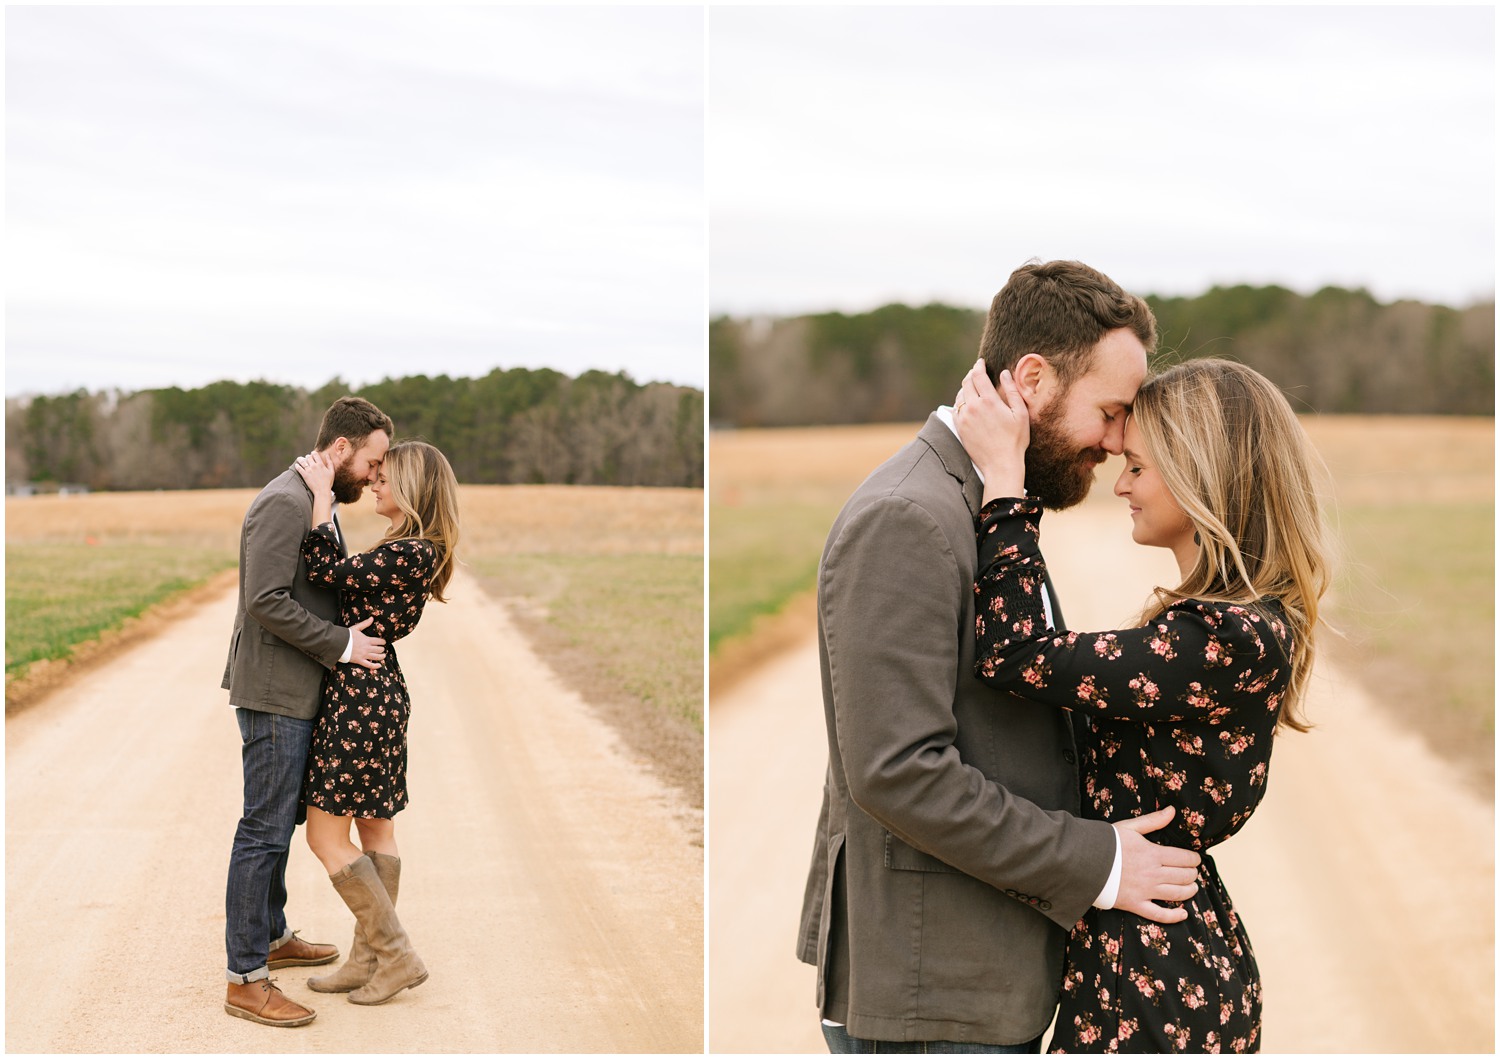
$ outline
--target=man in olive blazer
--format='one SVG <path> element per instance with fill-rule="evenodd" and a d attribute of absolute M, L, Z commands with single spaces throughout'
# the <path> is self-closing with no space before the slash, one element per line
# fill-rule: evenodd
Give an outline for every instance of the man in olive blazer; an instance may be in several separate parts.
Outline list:
<path fill-rule="evenodd" d="M 338 591 L 309 582 L 301 545 L 311 526 L 313 495 L 293 466 L 260 491 L 244 518 L 240 545 L 239 596 L 222 686 L 228 690 L 242 739 L 243 809 L 232 847 L 226 892 L 227 1013 L 266 1025 L 295 1026 L 311 1022 L 316 1013 L 285 996 L 267 977 L 277 967 L 319 965 L 338 958 L 336 946 L 306 942 L 287 929 L 285 872 L 292 834 L 302 819 L 300 795 L 324 674 L 341 661 L 377 668 L 384 653 L 383 640 L 363 635 L 367 620 L 347 629 L 339 624 Z M 337 465 L 333 490 L 339 503 L 355 502 L 382 462 L 393 430 L 390 419 L 364 398 L 345 397 L 334 403 L 323 417 L 316 449 L 331 456 Z"/>
<path fill-rule="evenodd" d="M 945 408 L 935 412 L 914 440 L 874 472 L 854 493 L 832 527 L 823 553 L 818 586 L 820 649 L 829 764 L 801 920 L 798 958 L 818 966 L 817 1001 L 831 1051 L 873 1050 L 871 1043 L 956 1042 L 997 1051 L 1035 1051 L 1056 1007 L 1066 933 L 1093 902 L 1156 916 L 1147 899 L 1181 899 L 1191 893 L 1193 854 L 1154 846 L 1134 831 L 1080 818 L 1078 762 L 1069 714 L 994 690 L 974 678 L 975 522 L 984 489 Z M 993 305 L 983 348 L 992 373 L 1011 368 L 1033 411 L 1026 488 L 1052 507 L 1081 500 L 1105 451 L 1120 452 L 1124 416 L 1145 373 L 1145 350 L 1155 337 L 1149 309 L 1088 266 L 1057 262 L 1018 269 Z M 1063 627 L 1053 600 L 1052 622 Z"/>

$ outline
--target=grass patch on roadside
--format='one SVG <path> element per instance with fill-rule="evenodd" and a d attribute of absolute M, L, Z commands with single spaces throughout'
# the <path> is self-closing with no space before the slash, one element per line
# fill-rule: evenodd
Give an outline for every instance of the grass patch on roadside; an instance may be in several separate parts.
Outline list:
<path fill-rule="evenodd" d="M 473 559 L 469 566 L 494 593 L 523 602 L 530 615 L 545 622 L 561 636 L 571 655 L 568 666 L 597 667 L 609 684 L 670 717 L 681 719 L 702 732 L 702 560 L 697 555 L 514 555 Z"/>
<path fill-rule="evenodd" d="M 735 505 L 712 504 L 710 510 L 710 561 L 709 648 L 712 653 L 721 643 L 746 634 L 758 616 L 775 614 L 794 596 L 815 585 L 819 559 L 827 534 L 849 493 L 839 486 L 823 499 L 802 496 L 787 501 L 766 490 L 744 495 Z"/>
<path fill-rule="evenodd" d="M 629 745 L 650 758 L 664 779 L 682 789 L 696 807 L 703 804 L 703 564 L 701 554 L 491 554 L 469 557 L 465 564 L 487 593 L 506 601 L 531 639 L 556 672 L 600 709 Z"/>
<path fill-rule="evenodd" d="M 1347 639 L 1327 638 L 1334 658 L 1352 662 L 1362 680 L 1431 740 L 1439 751 L 1471 762 L 1492 786 L 1494 773 L 1494 507 L 1485 503 L 1393 503 L 1340 505 L 1339 527 L 1345 554 L 1329 616 Z"/>
<path fill-rule="evenodd" d="M 7 684 L 37 661 L 69 658 L 76 647 L 120 627 L 125 621 L 237 564 L 235 554 L 216 548 L 122 541 L 92 545 L 81 542 L 27 542 L 6 545 L 5 607 L 5 647 Z"/>

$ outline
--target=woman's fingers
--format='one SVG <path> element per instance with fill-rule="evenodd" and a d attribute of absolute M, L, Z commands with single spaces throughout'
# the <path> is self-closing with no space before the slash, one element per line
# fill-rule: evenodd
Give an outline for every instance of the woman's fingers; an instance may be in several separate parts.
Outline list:
<path fill-rule="evenodd" d="M 1011 373 L 1007 370 L 1001 373 L 1000 382 L 1000 393 L 1007 406 L 1018 412 L 1024 409 L 1024 402 L 1021 397 L 1019 389 Z"/>

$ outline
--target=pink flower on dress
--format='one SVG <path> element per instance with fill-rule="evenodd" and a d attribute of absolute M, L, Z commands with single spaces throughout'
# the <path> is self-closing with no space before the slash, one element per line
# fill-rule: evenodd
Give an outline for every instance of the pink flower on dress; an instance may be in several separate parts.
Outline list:
<path fill-rule="evenodd" d="M 1079 701 L 1094 704 L 1102 707 L 1107 704 L 1105 693 L 1095 685 L 1095 677 L 1091 674 L 1085 676 L 1076 689 L 1076 696 Z"/>
<path fill-rule="evenodd" d="M 1204 989 L 1201 984 L 1191 984 L 1185 977 L 1179 979 L 1178 986 L 1180 995 L 1186 1007 L 1194 1010 L 1206 1006 L 1208 1002 L 1206 998 Z"/>
<path fill-rule="evenodd" d="M 1077 1030 L 1077 1039 L 1084 1044 L 1092 1044 L 1098 1041 L 1101 1035 L 1100 1030 L 1085 1016 L 1075 1016 L 1074 1023 Z"/>
<path fill-rule="evenodd" d="M 1147 923 L 1140 927 L 1140 935 L 1142 943 L 1152 950 L 1162 955 L 1167 955 L 1170 951 L 1170 941 L 1165 930 L 1160 924 L 1152 923 Z"/>
<path fill-rule="evenodd" d="M 1135 704 L 1139 709 L 1156 703 L 1160 694 L 1158 685 L 1143 674 L 1130 679 L 1128 686 L 1134 693 Z"/>
<path fill-rule="evenodd" d="M 1195 709 L 1209 709 L 1215 705 L 1215 700 L 1199 681 L 1193 681 L 1188 684 L 1188 692 L 1184 698 L 1186 704 Z"/>
<path fill-rule="evenodd" d="M 1241 729 L 1237 729 L 1232 732 L 1228 731 L 1220 731 L 1219 738 L 1224 750 L 1232 756 L 1237 756 L 1245 751 L 1254 744 L 1254 736 Z"/>

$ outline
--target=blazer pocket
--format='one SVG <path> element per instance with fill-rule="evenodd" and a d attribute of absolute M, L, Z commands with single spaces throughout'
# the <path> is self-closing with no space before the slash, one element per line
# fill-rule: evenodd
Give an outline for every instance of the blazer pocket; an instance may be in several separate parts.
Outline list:
<path fill-rule="evenodd" d="M 884 860 L 886 869 L 897 870 L 965 874 L 958 869 L 935 857 L 917 850 L 887 831 L 884 834 Z"/>

